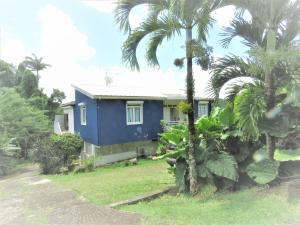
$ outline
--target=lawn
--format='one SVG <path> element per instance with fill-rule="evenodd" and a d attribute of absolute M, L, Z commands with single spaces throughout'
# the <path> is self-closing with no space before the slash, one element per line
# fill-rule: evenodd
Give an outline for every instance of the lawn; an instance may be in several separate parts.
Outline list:
<path fill-rule="evenodd" d="M 295 202 L 289 203 L 287 200 L 287 191 L 283 188 L 277 188 L 266 191 L 264 190 L 251 189 L 229 194 L 219 194 L 207 200 L 202 200 L 198 197 L 191 197 L 183 195 L 178 196 L 166 195 L 158 199 L 152 201 L 124 207 L 120 208 L 125 211 L 129 211 L 138 212 L 144 215 L 144 224 L 197 225 L 208 225 L 212 224 L 221 225 L 231 224 L 238 225 L 255 225 L 259 224 L 264 225 L 269 224 L 276 225 L 295 224 L 300 224 L 300 202 Z"/>
<path fill-rule="evenodd" d="M 127 211 L 138 212 L 144 215 L 143 223 L 148 225 L 152 224 L 177 225 L 199 225 L 203 224 L 207 225 L 211 224 L 222 225 L 230 224 L 239 225 L 254 225 L 259 224 L 263 225 L 270 224 L 274 225 L 279 224 L 300 224 L 300 202 L 287 202 L 287 188 L 283 186 L 270 189 L 271 190 L 248 189 L 233 193 L 221 193 L 213 195 L 208 192 L 205 197 L 201 196 L 191 197 L 187 195 L 165 195 L 160 198 L 148 202 L 144 202 L 134 205 L 120 207 L 120 210 Z M 95 171 L 90 173 L 65 175 L 46 176 L 54 182 L 71 188 L 90 201 L 98 205 L 104 205 L 134 197 L 138 195 L 142 194 L 174 185 L 174 177 L 167 172 L 167 164 L 163 161 L 140 161 L 138 165 L 125 167 L 123 163 L 118 163 L 107 167 L 99 168 Z"/>
<path fill-rule="evenodd" d="M 158 161 L 142 160 L 136 165 L 125 167 L 123 163 L 118 163 L 110 166 L 99 168 L 94 172 L 79 174 L 48 176 L 46 177 L 54 182 L 71 188 L 90 201 L 98 205 L 105 205 L 137 196 L 149 192 L 161 189 L 174 184 L 174 179 L 172 175 L 168 173 L 167 169 L 168 165 L 164 160 Z"/>

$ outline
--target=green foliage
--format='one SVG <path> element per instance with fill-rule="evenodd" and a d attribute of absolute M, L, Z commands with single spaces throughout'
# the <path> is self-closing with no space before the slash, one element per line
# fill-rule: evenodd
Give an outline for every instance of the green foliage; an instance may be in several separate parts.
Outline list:
<path fill-rule="evenodd" d="M 179 158 L 176 163 L 176 166 L 174 172 L 176 183 L 177 191 L 180 192 L 186 192 L 188 188 L 187 179 L 188 181 L 188 169 L 187 171 L 188 166 L 186 160 L 182 159 L 184 158 Z"/>
<path fill-rule="evenodd" d="M 246 171 L 250 178 L 251 177 L 256 183 L 261 184 L 265 184 L 269 183 L 274 180 L 277 176 L 278 174 L 278 170 L 280 163 L 276 161 L 273 161 L 269 159 L 263 159 L 263 160 L 256 162 L 251 163 L 247 168 Z"/>
<path fill-rule="evenodd" d="M 41 111 L 36 109 L 32 107 L 17 93 L 12 89 L 0 89 L 0 132 L 6 132 L 9 138 L 14 138 L 16 144 L 20 146 L 22 150 L 20 153 L 21 156 L 26 158 L 28 156 L 28 152 L 33 146 L 37 140 L 49 134 L 51 129 L 50 123 L 47 117 Z"/>
<path fill-rule="evenodd" d="M 265 109 L 265 104 L 263 90 L 260 85 L 251 85 L 236 97 L 234 101 L 234 112 L 236 116 L 236 119 L 238 126 L 243 133 L 243 137 L 246 139 L 251 139 L 258 140 L 260 133 L 258 126 L 258 121 L 264 117 Z"/>
<path fill-rule="evenodd" d="M 235 121 L 235 114 L 234 114 L 232 105 L 228 104 L 227 106 L 226 104 L 226 107 L 222 109 L 219 113 L 218 119 L 221 124 L 226 127 L 230 127 L 234 125 Z"/>
<path fill-rule="evenodd" d="M 274 159 L 281 162 L 292 161 L 300 161 L 300 149 L 293 150 L 291 149 L 285 150 L 279 149 L 277 149 L 275 150 Z"/>
<path fill-rule="evenodd" d="M 187 142 L 188 135 L 188 131 L 186 126 L 184 125 L 174 125 L 163 133 L 159 135 L 164 138 L 166 141 L 167 139 L 170 144 L 179 144 L 182 142 Z"/>
<path fill-rule="evenodd" d="M 21 96 L 27 99 L 33 96 L 38 88 L 36 78 L 34 74 L 30 71 L 26 70 L 22 73 L 22 80 L 20 84 L 20 92 Z"/>
<path fill-rule="evenodd" d="M 76 166 L 73 172 L 75 173 L 73 174 L 85 173 L 87 168 L 86 167 L 85 165 L 78 165 L 80 166 Z"/>
<path fill-rule="evenodd" d="M 179 111 L 185 114 L 187 114 L 192 111 L 192 109 L 191 105 L 184 101 L 180 101 L 177 107 L 178 107 Z"/>
<path fill-rule="evenodd" d="M 74 156 L 79 156 L 83 146 L 83 141 L 79 135 L 69 133 L 65 133 L 61 135 L 54 134 L 52 135 L 51 136 L 49 140 L 51 144 L 52 148 L 56 149 L 56 151 L 59 157 L 63 158 L 65 163 L 67 163 L 67 162 L 71 156 L 76 155 Z"/>
<path fill-rule="evenodd" d="M 62 158 L 55 148 L 53 148 L 52 144 L 49 139 L 45 138 L 44 140 L 39 140 L 41 141 L 36 144 L 35 148 L 32 153 L 31 157 L 35 162 L 39 163 L 43 174 L 54 174 L 59 173 L 60 168 L 65 165 L 64 164 L 64 158 Z"/>
<path fill-rule="evenodd" d="M 91 172 L 95 170 L 95 159 L 92 155 L 91 157 L 87 157 L 89 158 L 83 160 L 83 164 L 88 172 Z"/>
<path fill-rule="evenodd" d="M 64 166 L 59 169 L 59 174 L 67 175 L 69 171 L 67 167 Z"/>
<path fill-rule="evenodd" d="M 66 133 L 65 134 L 59 135 L 53 134 L 50 138 L 46 138 L 42 140 L 36 145 L 33 154 L 32 152 L 32 157 L 34 161 L 40 164 L 44 174 L 52 174 L 59 173 L 60 167 L 66 167 L 69 171 L 73 169 L 77 164 L 75 166 L 75 161 L 78 157 L 83 146 L 83 142 L 81 138 L 77 135 Z"/>
<path fill-rule="evenodd" d="M 220 177 L 223 177 L 231 180 L 236 181 L 238 180 L 237 165 L 237 163 L 234 157 L 225 152 L 218 153 L 216 159 L 212 160 L 208 160 L 205 164 L 206 168 L 212 173 Z"/>
<path fill-rule="evenodd" d="M 220 177 L 231 180 L 236 181 L 238 180 L 238 167 L 236 158 L 223 150 L 227 150 L 224 142 L 221 138 L 228 132 L 226 141 L 231 139 L 232 135 L 237 135 L 231 129 L 230 134 L 227 127 L 222 125 L 218 119 L 221 113 L 224 118 L 226 116 L 223 110 L 216 109 L 211 116 L 198 119 L 196 123 L 196 132 L 198 136 L 197 141 L 199 145 L 196 150 L 196 168 L 198 175 L 198 179 L 202 179 L 207 183 L 214 185 L 214 177 Z M 177 191 L 185 191 L 189 188 L 186 186 L 189 182 L 188 173 L 188 165 L 186 157 L 186 149 L 188 148 L 187 137 L 187 129 L 186 125 L 177 125 L 172 127 L 160 135 L 171 144 L 175 145 L 175 150 L 167 153 L 159 158 L 163 158 L 167 157 L 176 159 L 175 172 Z"/>
<path fill-rule="evenodd" d="M 5 87 L 13 87 L 17 85 L 18 84 L 18 80 L 16 75 L 15 73 L 15 69 L 13 66 L 13 65 L 7 63 L 2 60 L 0 60 L 0 88 Z"/>

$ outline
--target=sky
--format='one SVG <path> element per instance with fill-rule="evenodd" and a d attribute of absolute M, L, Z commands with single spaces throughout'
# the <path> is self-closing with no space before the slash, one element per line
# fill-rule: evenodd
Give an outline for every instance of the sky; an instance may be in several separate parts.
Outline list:
<path fill-rule="evenodd" d="M 164 41 L 158 50 L 158 59 L 160 63 L 160 69 L 149 67 L 144 59 L 146 40 L 142 42 L 137 54 L 141 68 L 140 72 L 130 70 L 122 61 L 121 45 L 126 39 L 126 35 L 120 30 L 115 22 L 113 12 L 115 5 L 113 0 L 0 0 L 0 58 L 17 66 L 26 57 L 34 53 L 39 57 L 44 57 L 44 62 L 52 66 L 41 72 L 40 85 L 48 95 L 52 92 L 53 88 L 57 88 L 65 92 L 67 96 L 66 101 L 74 100 L 74 91 L 71 84 L 104 84 L 106 74 L 112 78 L 114 86 L 134 86 L 166 89 L 183 88 L 185 83 L 185 69 L 178 69 L 173 64 L 174 59 L 184 56 L 183 46 L 184 42 L 184 37 L 175 38 L 169 41 Z M 224 26 L 228 26 L 234 14 L 234 7 L 228 6 L 217 11 L 213 14 L 216 22 L 210 32 L 208 39 L 208 44 L 213 47 L 215 57 L 220 57 L 229 54 L 243 55 L 247 49 L 239 40 L 235 39 L 226 50 L 220 46 L 220 34 Z M 196 65 L 194 69 L 196 91 L 205 96 L 205 89 L 209 76 L 209 72 L 203 71 Z M 133 10 L 130 16 L 131 27 L 137 27 L 147 14 L 147 6 L 139 6 Z"/>

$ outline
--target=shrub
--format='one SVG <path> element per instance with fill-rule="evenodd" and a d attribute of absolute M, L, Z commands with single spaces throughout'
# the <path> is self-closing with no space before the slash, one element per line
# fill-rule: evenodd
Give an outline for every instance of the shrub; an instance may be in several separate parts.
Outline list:
<path fill-rule="evenodd" d="M 59 171 L 60 174 L 67 175 L 69 171 L 67 167 L 64 166 L 60 168 Z"/>
<path fill-rule="evenodd" d="M 75 134 L 67 133 L 60 135 L 55 134 L 51 135 L 50 140 L 52 147 L 55 148 L 59 157 L 63 158 L 65 164 L 67 164 L 70 157 L 76 156 L 78 157 L 80 153 L 83 146 L 83 142 L 80 136 Z"/>
<path fill-rule="evenodd" d="M 86 166 L 85 165 L 82 165 L 75 167 L 74 172 L 75 174 L 82 173 L 86 172 Z"/>
<path fill-rule="evenodd" d="M 63 166 L 63 159 L 61 159 L 54 148 L 53 148 L 49 139 L 44 139 L 37 143 L 34 150 L 33 149 L 31 158 L 36 162 L 39 163 L 43 174 L 53 174 L 58 173 L 61 166 Z"/>
<path fill-rule="evenodd" d="M 94 157 L 90 157 L 88 158 L 84 160 L 83 159 L 83 164 L 88 172 L 94 171 L 94 167 L 95 161 Z"/>
<path fill-rule="evenodd" d="M 33 152 L 32 157 L 34 161 L 39 163 L 41 167 L 44 174 L 52 174 L 59 173 L 62 167 L 66 167 L 70 171 L 75 168 L 76 164 L 72 164 L 74 160 L 78 159 L 79 154 L 80 154 L 83 143 L 82 139 L 77 135 L 67 133 L 62 135 L 58 135 L 54 134 L 49 137 L 51 138 L 46 138 L 42 140 L 35 146 L 35 150 Z"/>

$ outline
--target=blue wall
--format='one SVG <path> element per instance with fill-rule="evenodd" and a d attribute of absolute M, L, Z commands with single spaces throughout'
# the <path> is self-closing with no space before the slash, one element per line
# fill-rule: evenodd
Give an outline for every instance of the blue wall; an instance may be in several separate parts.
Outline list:
<path fill-rule="evenodd" d="M 161 131 L 160 121 L 163 117 L 163 101 L 145 100 L 143 106 L 143 124 L 137 125 L 126 125 L 126 100 L 100 100 L 99 103 L 99 110 L 98 115 L 99 119 L 100 133 L 99 135 L 100 145 L 106 145 L 117 144 L 135 141 L 144 140 L 148 140 L 157 139 L 158 135 Z"/>
<path fill-rule="evenodd" d="M 98 132 L 99 134 L 99 127 L 97 126 L 98 122 L 98 109 L 97 111 L 98 104 L 97 100 L 89 98 L 89 97 L 77 91 L 75 91 L 75 96 L 74 117 L 74 126 L 75 132 L 79 134 L 83 139 L 85 141 L 91 143 L 95 145 L 99 145 Z M 86 125 L 81 125 L 80 116 L 80 107 L 77 105 L 80 103 L 84 103 L 86 106 Z"/>
<path fill-rule="evenodd" d="M 161 131 L 161 127 L 160 122 L 163 118 L 163 101 L 159 100 L 144 100 L 143 109 L 143 124 L 137 125 L 126 125 L 126 100 L 100 100 L 92 99 L 78 91 L 75 91 L 75 100 L 76 98 L 74 109 L 74 128 L 76 133 L 80 134 L 84 141 L 98 146 L 105 145 L 118 144 L 142 140 L 148 140 L 157 139 L 158 135 Z M 86 107 L 87 122 L 86 125 L 81 125 L 80 120 L 80 110 L 79 103 L 84 103 Z M 195 101 L 195 116 L 197 119 L 198 111 L 198 101 Z M 211 110 L 211 101 L 209 104 L 209 114 Z"/>

